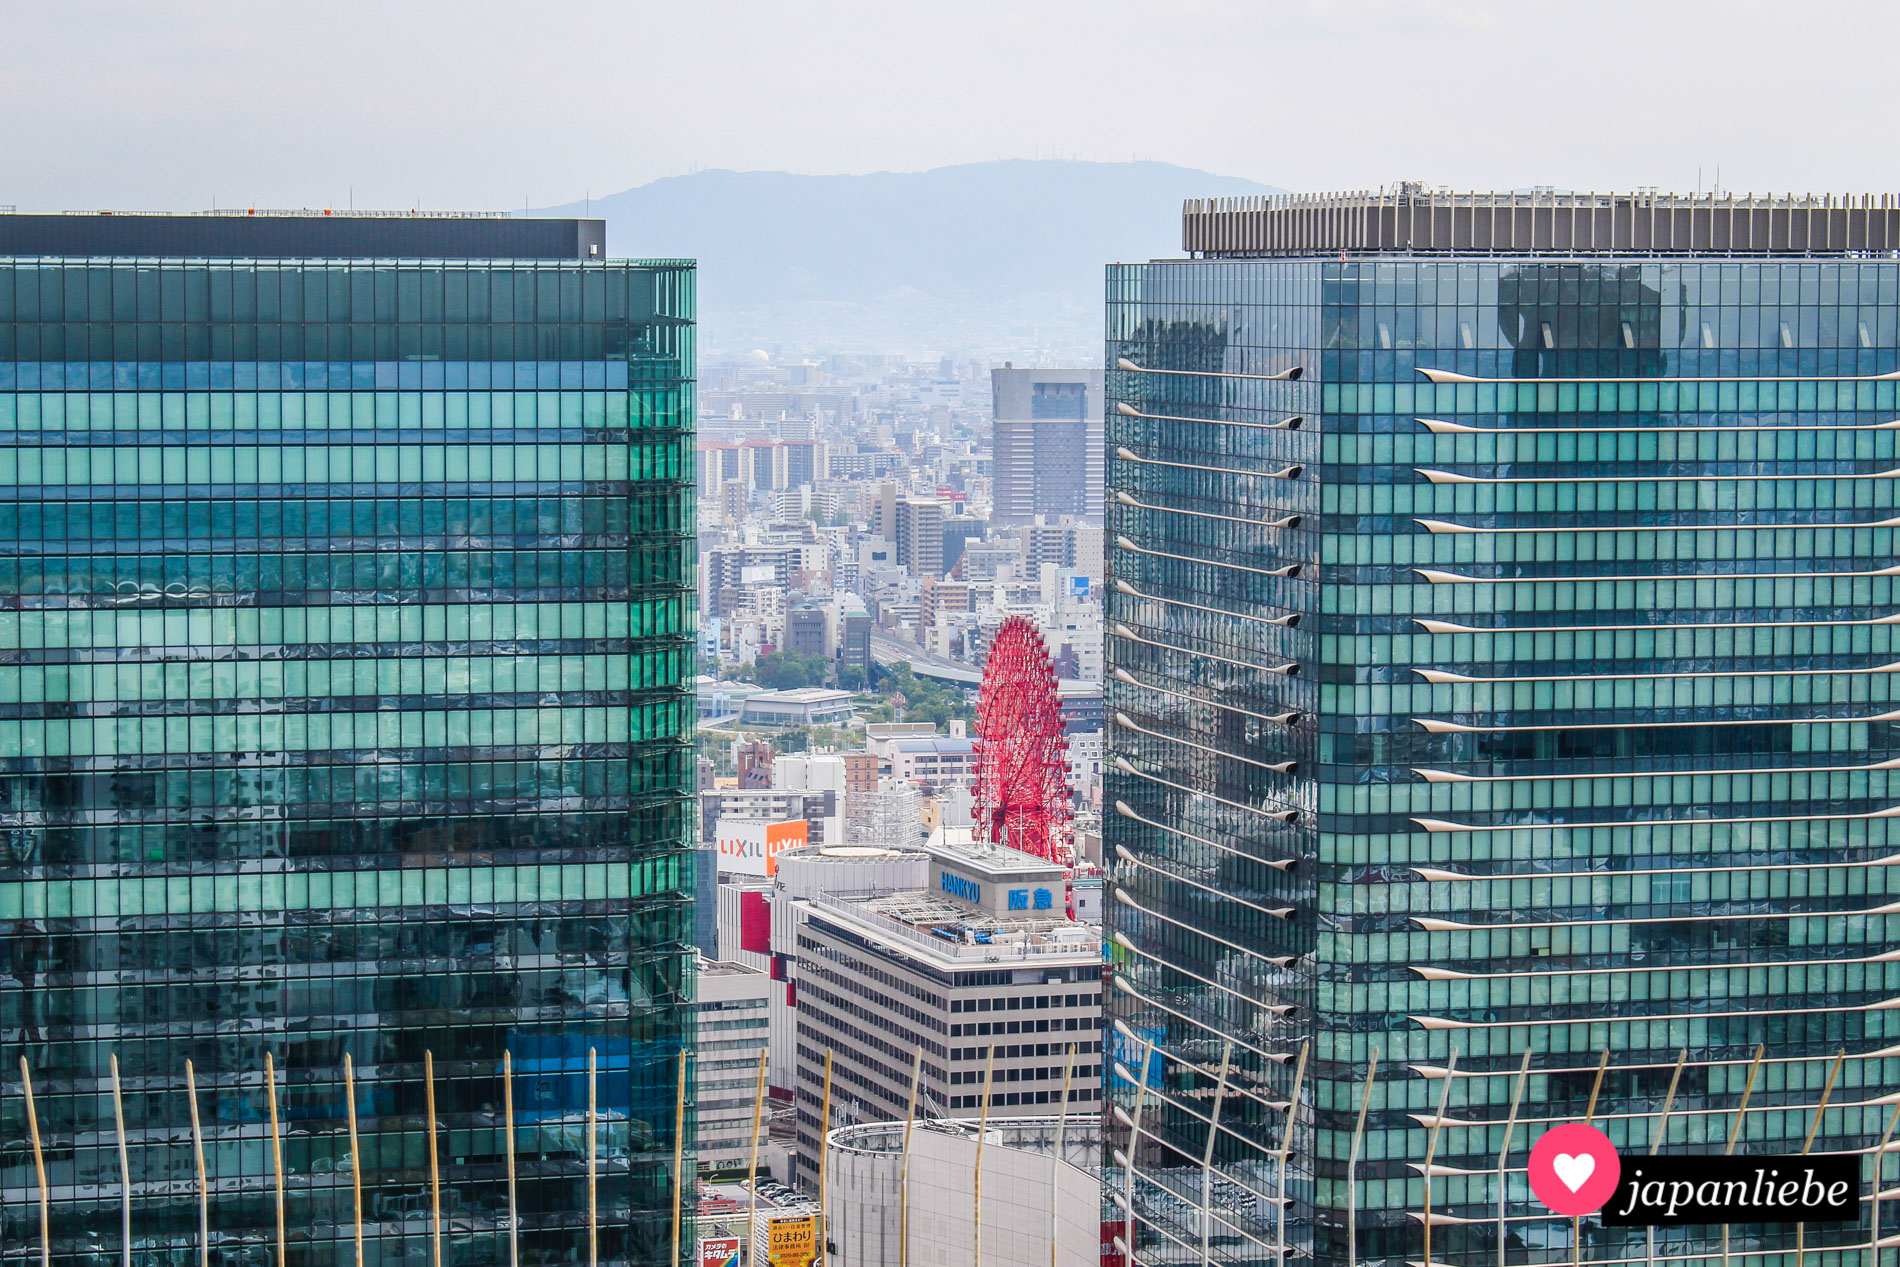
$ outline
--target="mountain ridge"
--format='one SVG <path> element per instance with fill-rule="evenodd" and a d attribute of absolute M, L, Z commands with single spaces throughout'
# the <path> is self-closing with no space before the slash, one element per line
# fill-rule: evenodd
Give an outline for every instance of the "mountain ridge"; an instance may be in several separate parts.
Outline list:
<path fill-rule="evenodd" d="M 904 172 L 828 175 L 714 169 L 660 179 L 616 194 L 548 209 L 536 214 L 591 214 L 608 222 L 608 249 L 616 256 L 699 260 L 699 308 L 705 346 L 714 355 L 759 346 L 778 350 L 989 354 L 1038 350 L 1058 356 L 1100 357 L 1103 266 L 1110 262 L 1179 254 L 1179 203 L 1187 197 L 1283 192 L 1269 185 L 1157 162 L 1103 163 L 1013 159 Z"/>

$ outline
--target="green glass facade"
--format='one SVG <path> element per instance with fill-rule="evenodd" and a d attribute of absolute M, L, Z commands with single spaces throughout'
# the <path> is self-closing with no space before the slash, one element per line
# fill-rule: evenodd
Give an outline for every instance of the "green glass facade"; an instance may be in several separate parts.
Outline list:
<path fill-rule="evenodd" d="M 352 1262 L 352 1177 L 342 1062 L 354 1062 L 366 1261 L 426 1261 L 431 1203 L 424 1059 L 432 1056 L 445 1262 L 508 1262 L 503 1053 L 511 1053 L 521 1262 L 587 1261 L 589 1055 L 596 1059 L 595 1185 L 601 1262 L 667 1263 L 671 1253 L 677 1067 L 691 1046 L 693 507 L 693 266 L 596 260 L 188 260 L 0 258 L 0 1220 L 0 1263 L 39 1261 L 39 1211 L 19 1070 L 29 1060 L 44 1144 L 55 1263 L 118 1256 L 120 1183 L 108 1060 L 121 1068 L 136 1262 L 197 1262 L 198 1192 L 183 1069 L 195 1065 L 215 1262 L 273 1262 L 275 1216 L 264 1054 L 275 1059 L 292 1264 Z"/>
<path fill-rule="evenodd" d="M 1108 270 L 1110 740 L 1105 849 L 1112 863 L 1114 1102 L 1105 1215 L 1141 1263 L 1424 1262 L 1422 1162 L 1441 1103 L 1429 1259 L 1444 1264 L 1643 1261 L 1643 1231 L 1583 1225 L 1583 1240 L 1526 1195 L 1525 1151 L 1549 1124 L 1594 1118 L 1622 1149 L 1650 1147 L 1682 1051 L 1664 1151 L 1722 1152 L 1760 1050 L 1736 1151 L 1800 1152 L 1837 1052 L 1847 1053 L 1815 1136 L 1816 1152 L 1872 1148 L 1900 1089 L 1900 964 L 1876 958 L 1900 944 L 1892 866 L 1900 739 L 1894 691 L 1899 432 L 1900 269 L 1894 259 L 1344 255 L 1329 249 L 1291 258 L 1175 260 Z M 1736 1261 L 1794 1263 L 1794 1225 L 1733 1229 Z M 1810 1260 L 1866 1261 L 1866 1221 L 1806 1230 Z M 1530 1065 L 1507 1157 L 1507 1231 L 1500 1259 L 1497 1166 L 1525 1051 Z M 1662 1230 L 1659 1255 L 1720 1254 L 1719 1228 Z M 1363 1086 L 1378 1061 L 1356 1172 L 1347 1172 Z"/>

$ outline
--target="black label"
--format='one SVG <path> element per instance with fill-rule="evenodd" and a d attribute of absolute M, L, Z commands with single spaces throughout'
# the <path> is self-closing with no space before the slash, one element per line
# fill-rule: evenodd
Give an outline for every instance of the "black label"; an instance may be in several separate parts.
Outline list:
<path fill-rule="evenodd" d="M 1621 1157 L 1621 1182 L 1599 1214 L 1605 1226 L 1668 1226 L 1733 1223 L 1856 1223 L 1860 1217 L 1860 1157 L 1848 1153 L 1775 1156 L 1658 1155 Z"/>

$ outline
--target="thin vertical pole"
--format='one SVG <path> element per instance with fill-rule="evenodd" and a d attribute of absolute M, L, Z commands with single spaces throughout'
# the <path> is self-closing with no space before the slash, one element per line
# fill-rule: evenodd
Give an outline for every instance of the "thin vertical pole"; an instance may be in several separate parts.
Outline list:
<path fill-rule="evenodd" d="M 109 1058 L 109 1063 L 113 1094 L 116 1140 L 120 1179 L 121 1267 L 131 1267 L 132 1257 L 131 1218 L 131 1190 L 122 1093 L 121 1072 L 115 1052 Z"/>
<path fill-rule="evenodd" d="M 1687 1047 L 1680 1049 L 1655 1135 L 1650 1142 L 1649 1155 L 1654 1157 L 1666 1140 L 1669 1120 L 1687 1054 Z M 1646 1228 L 1645 1267 L 1654 1267 L 1655 1255 L 1655 1229 L 1651 1226 Z"/>
<path fill-rule="evenodd" d="M 1598 1068 L 1593 1083 L 1583 1124 L 1587 1126 L 1592 1123 L 1601 1088 L 1605 1075 L 1610 1052 L 1608 1046 L 1602 1051 Z M 1572 1217 L 1573 1253 L 1573 1267 L 1581 1267 L 1582 1261 L 1581 1217 Z"/>
<path fill-rule="evenodd" d="M 922 1049 L 918 1047 L 914 1056 L 913 1067 L 900 1161 L 899 1224 L 899 1267 L 908 1267 L 908 1221 L 909 1199 L 908 1183 L 911 1137 L 916 1111 L 920 1082 Z"/>
<path fill-rule="evenodd" d="M 437 1119 L 433 1070 L 432 1051 L 425 1049 L 425 1102 L 427 1149 L 430 1183 L 431 1213 L 431 1249 L 432 1267 L 442 1267 L 439 1157 L 437 1135 Z"/>
<path fill-rule="evenodd" d="M 983 1101 L 981 1105 L 973 1182 L 973 1236 L 974 1242 L 973 1267 L 981 1267 L 982 1249 L 981 1218 L 981 1184 L 983 1155 L 987 1134 L 987 1125 L 992 1095 L 992 1084 L 994 1045 L 988 1047 L 983 1088 Z"/>
<path fill-rule="evenodd" d="M 1347 1171 L 1347 1207 L 1348 1267 L 1357 1267 L 1356 1248 L 1357 1184 L 1356 1170 L 1361 1149 L 1366 1119 L 1382 1051 L 1376 1045 L 1372 1048 L 1349 1152 Z"/>
<path fill-rule="evenodd" d="M 1874 1178 L 1871 1217 L 1872 1221 L 1869 1261 L 1871 1267 L 1878 1267 L 1880 1239 L 1881 1191 L 1883 1179 L 1884 1161 L 1888 1145 L 1900 1120 L 1900 1103 L 1896 1105 L 1889 1118 L 1874 1157 Z"/>
<path fill-rule="evenodd" d="M 508 1242 L 510 1267 L 519 1267 L 515 1140 L 515 1121 L 512 1080 L 513 1073 L 511 1050 L 504 1049 L 502 1067 L 504 1128 L 504 1147 L 506 1159 L 506 1178 L 508 1213 Z"/>
<path fill-rule="evenodd" d="M 354 1254 L 355 1267 L 364 1267 L 363 1242 L 361 1167 L 352 1057 L 346 1051 L 343 1061 L 351 1165 Z"/>
<path fill-rule="evenodd" d="M 1059 1232 L 1058 1200 L 1060 1169 L 1062 1165 L 1068 1103 L 1073 1069 L 1074 1043 L 1065 1044 L 1065 1063 L 1061 1098 L 1052 1156 L 1050 1200 L 1051 1212 L 1051 1240 L 1050 1255 L 1051 1267 L 1057 1267 Z"/>
<path fill-rule="evenodd" d="M 1746 1109 L 1765 1053 L 1765 1044 L 1758 1046 L 1747 1076 L 1724 1152 L 1724 1157 L 1732 1154 L 1744 1127 Z M 1728 1267 L 1730 1256 L 1730 1224 L 1723 1223 L 1721 1260 L 1724 1267 Z"/>
<path fill-rule="evenodd" d="M 1508 1157 L 1532 1056 L 1532 1049 L 1527 1044 L 1514 1086 L 1505 1130 L 1498 1154 L 1497 1173 L 1498 1180 L 1497 1207 L 1498 1267 L 1506 1267 L 1507 1257 L 1508 1229 L 1506 1218 L 1506 1208 L 1508 1181 L 1507 1169 Z"/>
<path fill-rule="evenodd" d="M 586 1118 L 587 1140 L 587 1187 L 588 1255 L 589 1267 L 598 1267 L 597 1143 L 597 1096 L 596 1049 L 590 1045 L 587 1062 L 587 1107 Z"/>
<path fill-rule="evenodd" d="M 681 1233 L 684 1178 L 683 1157 L 685 1110 L 687 1095 L 687 1057 L 683 1047 L 679 1054 L 675 1120 L 674 1185 L 672 1220 L 672 1250 L 671 1267 L 678 1267 Z"/>
<path fill-rule="evenodd" d="M 203 1149 L 199 1109 L 196 1094 L 194 1065 L 188 1058 L 185 1062 L 192 1143 L 199 1189 L 199 1230 L 201 1267 L 209 1267 L 208 1190 L 208 1181 Z"/>
<path fill-rule="evenodd" d="M 833 1050 L 827 1047 L 824 1080 L 821 1103 L 821 1121 L 819 1141 L 819 1204 L 822 1218 L 828 1215 L 828 1135 L 830 1127 L 833 1066 Z M 822 1261 L 825 1256 L 823 1243 L 827 1230 L 821 1223 L 821 1243 L 818 1248 L 817 1258 Z"/>
<path fill-rule="evenodd" d="M 759 1149 L 759 1138 L 766 1077 L 768 1049 L 761 1046 L 758 1057 L 757 1082 L 755 1093 L 755 1112 L 752 1127 L 751 1145 L 747 1184 L 748 1194 L 747 1238 L 749 1244 L 756 1221 L 757 1160 Z"/>
<path fill-rule="evenodd" d="M 269 1123 L 271 1134 L 277 1254 L 277 1267 L 287 1267 L 287 1240 L 283 1162 L 273 1054 L 267 1049 L 265 1055 L 265 1069 Z M 116 1063 L 115 1059 L 115 1096 L 116 1092 Z"/>
<path fill-rule="evenodd" d="M 1290 1102 L 1283 1128 L 1282 1144 L 1278 1156 L 1279 1243 L 1276 1250 L 1276 1267 L 1284 1267 L 1288 1248 L 1288 1219 L 1292 1200 L 1287 1192 L 1287 1169 L 1298 1112 L 1310 1045 L 1310 1040 L 1302 1043 L 1294 1077 Z"/>
<path fill-rule="evenodd" d="M 1810 1151 L 1846 1054 L 1844 1049 L 1839 1051 L 1829 1070 L 1809 1129 L 1805 1137 L 1802 1152 L 1805 1157 Z M 1805 1221 L 1797 1223 L 1797 1237 L 1795 1267 L 1805 1267 Z"/>
<path fill-rule="evenodd" d="M 1137 1090 L 1133 1112 L 1130 1118 L 1130 1135 L 1124 1176 L 1125 1186 L 1125 1211 L 1124 1230 L 1128 1247 L 1125 1257 L 1133 1267 L 1133 1248 L 1136 1239 L 1134 1206 L 1135 1176 L 1142 1117 L 1145 1106 L 1148 1074 L 1157 1040 L 1151 1038 L 1142 1051 L 1140 1067 L 1135 1071 Z"/>
<path fill-rule="evenodd" d="M 1439 1135 L 1454 1080 L 1458 1052 L 1455 1045 L 1451 1050 L 1437 1111 L 1428 1134 L 1427 1149 L 1423 1170 L 1423 1250 L 1424 1267 L 1434 1267 L 1432 1259 L 1432 1169 Z"/>
<path fill-rule="evenodd" d="M 19 1058 L 30 1139 L 33 1153 L 38 1191 L 38 1197 L 42 1267 L 50 1267 L 50 1205 L 41 1139 L 27 1058 L 24 1054 Z"/>

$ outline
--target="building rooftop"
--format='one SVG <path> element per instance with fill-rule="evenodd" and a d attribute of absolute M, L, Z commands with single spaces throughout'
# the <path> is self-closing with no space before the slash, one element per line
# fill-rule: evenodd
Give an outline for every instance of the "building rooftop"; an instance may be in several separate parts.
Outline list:
<path fill-rule="evenodd" d="M 1548 190 L 1455 193 L 1408 182 L 1392 189 L 1319 194 L 1271 195 L 1188 200 L 1183 207 L 1183 250 L 1205 258 L 1227 258 L 1406 253 L 1590 256 L 1614 253 L 1637 255 L 1789 255 L 1796 256 L 1885 254 L 1900 250 L 1900 194 L 1745 194 L 1583 193 Z"/>
<path fill-rule="evenodd" d="M 761 976 L 761 970 L 734 962 L 708 959 L 702 955 L 698 960 L 697 971 L 700 976 Z"/>
<path fill-rule="evenodd" d="M 999 876 L 1017 873 L 1063 872 L 1061 865 L 1012 848 L 976 841 L 971 826 L 950 826 L 940 828 L 930 836 L 923 848 L 934 857 L 984 873 Z"/>
<path fill-rule="evenodd" d="M 1100 961 L 1101 931 L 1098 925 L 1067 920 L 1058 912 L 1033 918 L 1002 918 L 921 890 L 877 896 L 820 894 L 810 899 L 817 913 L 836 916 L 906 948 L 958 966 L 1013 960 L 1063 958 Z"/>
<path fill-rule="evenodd" d="M 974 742 L 966 738 L 940 737 L 936 738 L 906 738 L 893 741 L 890 746 L 895 751 L 910 753 L 932 752 L 949 755 L 967 755 L 974 752 Z"/>
<path fill-rule="evenodd" d="M 790 704 L 804 704 L 827 703 L 855 698 L 850 691 L 819 687 L 804 687 L 779 691 L 765 691 L 750 697 L 750 702 L 766 705 L 779 703 Z"/>
<path fill-rule="evenodd" d="M 225 211 L 191 214 L 106 212 L 54 214 L 0 214 L 0 256 L 93 258 L 110 257 L 242 259 L 438 259 L 597 260 L 606 257 L 605 220 L 515 217 L 507 213 L 447 213 L 346 211 L 315 209 L 288 211 Z"/>

